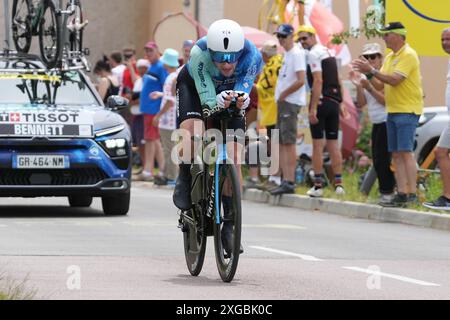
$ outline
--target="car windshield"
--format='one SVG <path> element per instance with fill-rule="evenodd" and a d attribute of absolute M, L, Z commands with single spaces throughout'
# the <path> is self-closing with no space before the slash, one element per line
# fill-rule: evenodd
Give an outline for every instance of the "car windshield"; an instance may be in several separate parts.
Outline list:
<path fill-rule="evenodd" d="M 78 71 L 74 71 L 55 74 L 47 73 L 16 72 L 12 69 L 7 72 L 0 72 L 0 104 L 35 104 L 64 105 L 68 106 L 73 105 L 99 105 L 98 101 L 85 80 Z"/>

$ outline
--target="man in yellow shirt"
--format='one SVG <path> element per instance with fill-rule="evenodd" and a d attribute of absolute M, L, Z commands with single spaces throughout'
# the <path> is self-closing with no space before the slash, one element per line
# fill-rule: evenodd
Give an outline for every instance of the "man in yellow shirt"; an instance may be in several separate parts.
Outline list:
<path fill-rule="evenodd" d="M 379 71 L 374 68 L 363 58 L 354 61 L 353 66 L 356 70 L 366 74 L 377 89 L 384 89 L 388 116 L 387 122 L 388 142 L 388 147 L 392 155 L 396 169 L 395 174 L 397 185 L 397 194 L 392 201 L 380 204 L 386 206 L 404 206 L 409 202 L 417 202 L 416 189 L 417 167 L 413 152 L 415 133 L 419 118 L 422 113 L 424 104 L 420 68 L 420 63 L 417 53 L 406 42 L 407 31 L 401 22 L 392 22 L 380 31 L 387 46 L 392 52 L 386 58 L 381 70 Z"/>

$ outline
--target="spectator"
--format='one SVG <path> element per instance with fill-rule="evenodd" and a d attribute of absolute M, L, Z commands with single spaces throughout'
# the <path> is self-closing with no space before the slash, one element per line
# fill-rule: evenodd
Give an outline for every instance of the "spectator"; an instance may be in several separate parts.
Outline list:
<path fill-rule="evenodd" d="M 165 162 L 165 167 L 160 169 L 163 175 L 159 177 L 155 177 L 155 185 L 166 185 L 169 183 L 174 185 L 178 174 L 178 167 L 171 158 L 171 153 L 175 146 L 175 143 L 171 139 L 173 131 L 176 129 L 176 118 L 177 118 L 175 105 L 176 99 L 172 91 L 173 83 L 179 74 L 177 69 L 180 65 L 179 60 L 179 53 L 173 49 L 166 49 L 161 59 L 160 60 L 169 75 L 167 77 L 164 86 L 164 92 L 152 92 L 151 95 L 152 99 L 162 98 L 161 107 L 160 111 L 155 116 L 153 120 L 153 125 L 157 126 L 159 125 L 161 140 Z"/>
<path fill-rule="evenodd" d="M 388 203 L 392 200 L 394 195 L 395 181 L 394 174 L 391 169 L 391 155 L 388 150 L 387 139 L 387 131 L 386 126 L 387 114 L 385 104 L 384 91 L 375 89 L 369 80 L 363 75 L 353 70 L 350 74 L 350 78 L 355 85 L 357 90 L 357 105 L 360 107 L 367 105 L 370 120 L 373 124 L 371 137 L 372 143 L 372 154 L 374 167 L 376 171 L 381 195 L 380 202 Z M 375 43 L 371 43 L 364 46 L 362 55 L 372 66 L 378 70 L 381 68 L 383 60 L 382 52 L 379 44 Z M 377 81 L 376 79 L 372 78 L 372 81 Z"/>
<path fill-rule="evenodd" d="M 118 79 L 112 74 L 111 68 L 108 62 L 104 58 L 103 60 L 99 60 L 96 64 L 94 68 L 94 73 L 99 77 L 98 90 L 100 96 L 103 102 L 106 103 L 108 98 L 113 95 L 118 95 L 120 87 Z"/>
<path fill-rule="evenodd" d="M 147 71 L 150 66 L 150 62 L 146 59 L 139 59 L 136 64 L 138 72 L 137 79 L 134 84 L 132 97 L 131 104 L 131 112 L 133 116 L 131 130 L 132 130 L 133 142 L 134 146 L 138 148 L 139 155 L 140 159 L 140 163 L 143 165 L 145 162 L 145 151 L 144 128 L 144 117 L 140 110 L 140 102 L 139 98 L 142 90 L 143 84 L 143 78 Z M 143 172 L 143 168 L 139 168 L 141 169 L 136 173 L 139 174 Z"/>
<path fill-rule="evenodd" d="M 185 64 L 189 61 L 190 57 L 190 54 L 191 50 L 195 43 L 193 40 L 185 40 L 183 43 L 182 47 L 182 51 L 183 57 L 180 63 L 180 65 L 184 65 Z"/>
<path fill-rule="evenodd" d="M 277 120 L 277 105 L 275 99 L 275 89 L 277 82 L 278 76 L 282 63 L 282 56 L 278 52 L 278 47 L 276 41 L 268 40 L 263 45 L 261 49 L 262 57 L 265 64 L 256 86 L 258 97 L 258 119 L 257 132 L 261 129 L 265 129 L 270 140 L 272 133 L 276 126 Z M 260 183 L 258 173 L 258 166 L 256 165 L 250 164 L 249 177 L 246 182 L 246 188 L 258 188 Z M 278 187 L 281 183 L 280 177 L 270 175 L 266 188 L 269 190 Z M 279 154 L 272 154 L 271 157 L 277 157 Z M 270 150 L 269 145 L 267 150 Z M 277 172 L 273 172 L 275 175 Z"/>
<path fill-rule="evenodd" d="M 449 156 L 450 148 L 450 119 L 449 124 L 442 134 L 436 148 L 435 153 L 439 166 L 443 183 L 443 194 L 439 198 L 432 202 L 427 202 L 423 204 L 427 208 L 450 211 L 450 160 Z M 450 54 L 450 28 L 446 28 L 442 34 L 442 47 L 447 54 Z M 450 115 L 450 59 L 447 77 L 446 104 Z"/>
<path fill-rule="evenodd" d="M 122 53 L 118 52 L 113 52 L 110 56 L 109 61 L 111 68 L 112 74 L 118 79 L 119 83 L 119 87 L 122 88 L 123 83 L 123 79 L 124 73 L 126 69 L 126 66 L 122 63 L 123 61 Z"/>
<path fill-rule="evenodd" d="M 395 166 L 395 175 L 397 186 L 397 193 L 390 203 L 380 203 L 384 206 L 404 206 L 408 203 L 417 201 L 416 189 L 417 173 L 417 164 L 413 152 L 415 133 L 419 118 L 422 113 L 424 104 L 420 68 L 420 63 L 417 53 L 406 42 L 407 29 L 399 22 L 391 22 L 381 32 L 388 48 L 393 51 L 386 58 L 380 72 L 363 58 L 357 60 L 352 63 L 358 71 L 367 74 L 368 78 L 374 77 L 384 84 L 386 105 L 388 114 L 387 123 L 388 142 L 389 150 L 392 154 Z"/>
<path fill-rule="evenodd" d="M 273 195 L 280 195 L 286 193 L 294 193 L 295 189 L 296 147 L 298 116 L 301 107 L 306 105 L 306 92 L 305 88 L 306 62 L 304 50 L 295 45 L 294 40 L 294 30 L 292 26 L 288 24 L 283 24 L 278 27 L 276 34 L 280 44 L 285 50 L 283 63 L 279 74 L 275 91 L 275 98 L 278 108 L 278 112 L 277 127 L 280 131 L 280 164 L 283 180 L 280 186 L 269 191 Z"/>
<path fill-rule="evenodd" d="M 342 156 L 339 145 L 338 139 L 340 119 L 339 114 L 344 111 L 341 105 L 343 99 L 341 82 L 339 77 L 336 59 L 327 48 L 318 43 L 316 37 L 316 30 L 310 26 L 301 26 L 298 31 L 297 38 L 305 49 L 309 50 L 307 75 L 309 85 L 312 91 L 310 100 L 309 111 L 309 120 L 311 133 L 313 141 L 313 152 L 312 159 L 314 175 L 314 186 L 306 193 L 311 197 L 323 197 L 323 155 L 325 144 L 330 156 L 334 177 L 335 194 L 339 195 L 345 195 L 342 179 Z"/>
<path fill-rule="evenodd" d="M 151 64 L 146 74 L 143 78 L 143 88 L 140 95 L 140 110 L 144 115 L 144 138 L 146 142 L 145 145 L 145 158 L 144 169 L 139 178 L 144 181 L 153 181 L 155 160 L 157 161 L 159 168 L 164 168 L 164 158 L 160 138 L 159 128 L 153 124 L 153 120 L 156 114 L 160 111 L 161 99 L 151 99 L 149 94 L 155 91 L 162 92 L 165 80 L 167 76 L 167 72 L 164 68 L 160 60 L 160 56 L 158 47 L 156 43 L 151 41 L 146 44 L 145 49 L 146 56 Z"/>
<path fill-rule="evenodd" d="M 123 79 L 121 91 L 121 95 L 128 98 L 130 97 L 133 90 L 134 84 L 139 76 L 136 64 L 137 60 L 136 57 L 136 53 L 135 49 L 131 48 L 126 48 L 123 50 L 124 64 L 126 68 L 123 73 Z"/>

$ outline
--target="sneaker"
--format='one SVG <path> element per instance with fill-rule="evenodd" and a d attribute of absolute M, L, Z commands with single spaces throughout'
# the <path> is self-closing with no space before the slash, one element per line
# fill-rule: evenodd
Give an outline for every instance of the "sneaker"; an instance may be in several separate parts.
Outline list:
<path fill-rule="evenodd" d="M 439 210 L 443 210 L 450 211 L 450 200 L 443 196 L 440 196 L 439 198 L 434 201 L 430 202 L 427 202 L 423 203 L 423 206 L 428 208 L 430 209 Z"/>
<path fill-rule="evenodd" d="M 383 204 L 392 202 L 394 198 L 394 194 L 382 194 L 379 199 L 379 202 L 377 202 L 381 205 L 383 205 Z"/>
<path fill-rule="evenodd" d="M 338 196 L 344 196 L 346 193 L 344 187 L 340 185 L 339 185 L 337 186 L 336 186 L 335 190 L 335 194 Z"/>
<path fill-rule="evenodd" d="M 258 179 L 248 178 L 247 178 L 245 183 L 244 186 L 245 189 L 259 189 L 260 187 L 260 181 Z"/>
<path fill-rule="evenodd" d="M 418 199 L 417 195 L 413 193 L 409 193 L 407 196 L 407 203 L 416 204 L 418 204 Z"/>
<path fill-rule="evenodd" d="M 137 175 L 137 180 L 140 181 L 151 182 L 155 179 L 154 178 L 152 174 L 145 171 L 144 171 Z"/>
<path fill-rule="evenodd" d="M 261 188 L 266 191 L 270 192 L 270 191 L 275 189 L 279 187 L 280 185 L 273 181 L 268 181 L 264 184 L 263 184 Z"/>
<path fill-rule="evenodd" d="M 168 184 L 168 179 L 166 177 L 162 176 L 156 176 L 154 179 L 154 184 L 158 186 L 164 186 Z"/>
<path fill-rule="evenodd" d="M 381 206 L 388 207 L 404 207 L 407 205 L 408 201 L 408 197 L 406 194 L 402 193 L 399 193 L 395 195 L 390 202 L 386 202 L 380 203 Z"/>
<path fill-rule="evenodd" d="M 311 197 L 323 197 L 323 188 L 313 186 L 307 193 L 307 195 Z"/>
<path fill-rule="evenodd" d="M 271 195 L 275 196 L 285 194 L 290 194 L 295 193 L 295 184 L 291 182 L 286 181 L 282 181 L 284 182 L 277 188 L 273 189 L 270 191 L 269 191 Z"/>

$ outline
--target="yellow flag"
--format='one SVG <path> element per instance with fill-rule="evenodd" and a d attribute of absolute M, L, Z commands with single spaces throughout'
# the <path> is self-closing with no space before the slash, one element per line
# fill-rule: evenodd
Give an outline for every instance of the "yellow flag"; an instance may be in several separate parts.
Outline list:
<path fill-rule="evenodd" d="M 392 22 L 399 21 L 405 26 L 408 32 L 407 37 L 407 41 L 418 54 L 422 56 L 449 56 L 443 50 L 441 44 L 441 36 L 442 32 L 445 28 L 450 27 L 450 0 L 386 0 L 386 22 Z"/>

